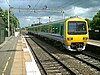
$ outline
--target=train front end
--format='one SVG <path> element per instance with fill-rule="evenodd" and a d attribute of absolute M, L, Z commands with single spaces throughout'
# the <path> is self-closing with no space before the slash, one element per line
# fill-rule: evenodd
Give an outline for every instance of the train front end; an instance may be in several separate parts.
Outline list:
<path fill-rule="evenodd" d="M 81 51 L 85 50 L 86 44 L 87 43 L 89 39 L 88 30 L 88 26 L 87 21 L 83 20 L 85 19 L 77 18 L 71 18 L 67 20 L 66 19 L 65 30 L 65 34 L 66 48 L 71 51 Z"/>

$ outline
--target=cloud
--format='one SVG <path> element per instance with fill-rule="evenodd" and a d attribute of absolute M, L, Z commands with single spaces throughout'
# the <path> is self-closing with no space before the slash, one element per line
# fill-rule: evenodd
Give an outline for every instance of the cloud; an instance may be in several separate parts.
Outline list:
<path fill-rule="evenodd" d="M 86 14 L 89 10 L 89 8 L 76 7 L 71 8 L 73 9 L 74 13 L 74 15 Z"/>
<path fill-rule="evenodd" d="M 65 10 L 65 15 L 70 16 L 79 16 L 79 17 L 92 19 L 93 16 L 99 11 L 99 7 L 91 7 L 87 8 L 75 6 L 72 6 L 72 8 L 71 6 L 69 10 Z"/>
<path fill-rule="evenodd" d="M 100 1 L 97 0 L 92 0 L 92 3 L 96 4 Z"/>
<path fill-rule="evenodd" d="M 28 18 L 27 20 L 26 18 L 26 21 L 30 21 L 32 20 Z"/>
<path fill-rule="evenodd" d="M 5 3 L 5 0 L 0 0 L 0 4 L 3 3 Z"/>
<path fill-rule="evenodd" d="M 50 21 L 53 22 L 51 21 L 55 21 L 63 19 L 63 16 L 57 15 L 51 15 L 49 16 L 43 16 L 41 17 L 41 21 L 42 23 L 46 23 Z M 50 17 L 50 18 L 49 19 L 49 17 Z"/>
<path fill-rule="evenodd" d="M 68 10 L 65 10 L 65 14 L 66 14 L 70 16 L 71 15 L 78 15 L 85 14 L 91 9 L 89 8 L 85 8 L 74 6 L 72 6 L 72 8 Z"/>
<path fill-rule="evenodd" d="M 34 17 L 31 16 L 25 16 L 25 19 L 30 19 Z"/>
<path fill-rule="evenodd" d="M 17 8 L 28 8 L 28 5 L 32 6 L 29 8 L 42 9 L 46 6 L 44 5 L 46 5 L 48 9 L 55 9 L 55 10 L 60 8 L 64 9 L 64 13 L 65 17 L 66 18 L 70 16 L 74 16 L 76 15 L 83 18 L 87 18 L 92 19 L 95 14 L 96 14 L 99 9 L 100 11 L 100 0 L 58 0 L 60 1 L 56 0 L 40 0 L 38 4 L 38 0 L 9 0 L 9 4 L 14 7 Z M 26 26 L 32 23 L 38 23 L 39 21 L 40 20 L 36 19 L 40 17 L 41 18 L 41 22 L 44 23 L 49 22 L 49 17 L 50 15 L 50 20 L 53 21 L 59 20 L 63 18 L 63 14 L 60 12 L 54 11 L 50 10 L 52 11 L 47 11 L 35 10 L 35 12 L 31 10 L 24 10 L 14 9 L 13 8 L 12 13 L 14 13 L 14 15 L 16 15 L 20 21 L 21 25 L 21 26 L 25 26 L 26 24 Z M 0 0 L 0 7 L 2 7 L 4 9 L 8 9 L 8 5 L 6 1 L 7 0 Z"/>

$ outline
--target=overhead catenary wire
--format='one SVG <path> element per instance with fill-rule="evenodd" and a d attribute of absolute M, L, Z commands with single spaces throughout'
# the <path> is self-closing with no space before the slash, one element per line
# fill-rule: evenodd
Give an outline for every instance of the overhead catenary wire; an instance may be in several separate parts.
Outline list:
<path fill-rule="evenodd" d="M 81 3 L 81 0 L 79 1 L 80 0 L 73 0 L 69 2 L 69 0 L 67 1 L 63 4 L 58 7 L 58 8 L 62 8 L 63 9 L 67 11 L 65 12 L 70 11 L 74 10 L 70 7 L 72 6 L 78 3 L 78 4 Z M 83 1 L 85 0 L 82 0 Z M 67 6 L 66 7 L 66 5 L 67 5 Z M 74 9 L 75 9 L 75 8 L 74 7 Z"/>
<path fill-rule="evenodd" d="M 9 6 L 9 0 L 6 0 L 6 2 Z"/>
<path fill-rule="evenodd" d="M 65 8 L 66 4 L 67 6 L 70 5 L 71 5 L 77 2 L 79 0 L 75 1 L 75 0 L 69 2 L 69 0 L 65 2 L 61 5 L 57 7 L 60 8 Z"/>
<path fill-rule="evenodd" d="M 40 0 L 38 0 L 38 1 L 34 7 L 35 9 L 38 4 L 39 4 Z"/>
<path fill-rule="evenodd" d="M 64 8 L 64 10 L 68 11 L 69 12 L 75 9 L 75 8 L 71 8 L 75 6 L 76 7 L 85 4 L 89 3 L 90 0 L 86 1 L 86 0 L 71 0 L 71 1 L 70 0 L 66 0 L 66 2 L 60 5 L 59 7 L 56 8 L 59 8 L 59 9 L 62 8 L 63 9 Z M 36 4 L 34 4 L 34 6 L 33 6 L 34 8 L 32 9 L 31 7 L 29 10 L 33 10 L 33 13 L 35 11 L 36 12 L 35 14 L 37 13 L 39 14 L 39 13 L 42 13 L 40 12 L 41 11 L 46 13 L 47 12 L 48 13 L 48 12 L 53 12 L 53 13 L 57 11 L 51 11 L 51 10 L 42 10 L 43 9 L 39 10 L 40 8 L 38 9 L 38 7 L 37 6 L 39 6 L 40 3 L 40 0 L 37 0 L 37 2 L 35 2 Z M 46 4 L 47 2 L 44 2 L 44 5 L 46 5 L 50 7 L 49 5 Z M 20 10 L 25 10 L 20 8 Z M 91 12 L 96 12 L 96 11 L 91 11 Z M 32 12 L 32 11 L 29 11 L 29 12 Z M 29 14 L 28 12 L 27 14 Z M 37 7 L 37 10 L 36 7 Z M 25 11 L 22 11 L 25 12 Z M 31 0 L 30 0 L 31 1 Z M 49 9 L 49 8 L 48 9 Z M 26 10 L 26 9 L 25 9 Z M 26 11 L 27 12 L 27 11 Z M 37 12 L 36 11 L 37 11 Z M 38 12 L 39 12 L 39 13 Z M 67 14 L 67 13 L 66 13 Z"/>
<path fill-rule="evenodd" d="M 90 0 L 85 1 L 87 0 L 79 0 L 81 1 L 77 0 L 74 0 L 70 2 L 68 1 L 59 6 L 59 8 L 62 8 L 67 11 L 71 11 L 74 10 L 76 5 L 77 8 L 78 6 L 79 8 L 79 6 L 84 4 L 83 8 L 85 8 L 85 4 L 89 3 Z M 90 11 L 93 12 L 97 12 L 99 10 L 94 10 L 96 11 Z M 72 5 L 74 8 L 74 9 L 71 8 Z"/>
<path fill-rule="evenodd" d="M 69 9 L 69 6 L 73 6 L 78 5 L 78 6 L 88 2 L 89 0 L 88 1 L 82 0 L 74 0 L 70 2 L 68 2 L 68 1 L 58 7 L 59 8 L 65 8 L 66 10 Z M 67 6 L 66 7 L 66 5 L 67 5 Z"/>

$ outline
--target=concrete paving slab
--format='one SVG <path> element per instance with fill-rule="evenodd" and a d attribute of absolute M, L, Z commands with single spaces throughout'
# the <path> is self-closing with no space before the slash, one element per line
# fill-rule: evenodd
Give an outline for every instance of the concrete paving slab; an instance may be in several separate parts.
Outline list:
<path fill-rule="evenodd" d="M 100 41 L 94 40 L 90 40 L 86 43 L 88 44 L 100 47 Z"/>
<path fill-rule="evenodd" d="M 30 56 L 29 52 L 24 52 L 24 58 L 26 62 L 32 62 L 32 60 Z"/>
<path fill-rule="evenodd" d="M 19 40 L 18 41 L 16 48 L 14 59 L 11 71 L 11 74 L 9 75 L 41 75 L 36 63 L 34 59 L 35 58 L 33 58 L 27 43 L 24 37 L 21 38 L 23 39 Z"/>

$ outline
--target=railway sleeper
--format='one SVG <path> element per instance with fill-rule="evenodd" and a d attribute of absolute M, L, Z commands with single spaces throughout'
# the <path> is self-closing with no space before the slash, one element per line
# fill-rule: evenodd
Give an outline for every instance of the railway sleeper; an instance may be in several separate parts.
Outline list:
<path fill-rule="evenodd" d="M 70 75 L 70 73 L 64 69 L 60 70 L 47 70 L 47 74 L 50 75 Z"/>
<path fill-rule="evenodd" d="M 47 69 L 46 68 L 47 72 L 52 72 L 50 73 L 54 72 L 52 73 L 58 73 L 56 72 L 60 73 L 58 72 L 62 73 L 67 71 L 64 69 Z"/>
<path fill-rule="evenodd" d="M 57 64 L 59 63 L 53 60 L 49 60 L 47 61 L 41 61 L 41 63 L 45 64 L 49 64 L 47 65 L 52 64 Z"/>
<path fill-rule="evenodd" d="M 46 67 L 45 65 L 46 69 L 50 69 L 48 70 L 53 69 L 62 69 L 64 67 L 60 66 L 56 66 Z"/>
<path fill-rule="evenodd" d="M 57 64 L 42 64 L 45 66 L 43 67 L 47 66 L 52 67 L 57 67 L 61 65 Z"/>
<path fill-rule="evenodd" d="M 60 73 L 62 72 L 55 73 L 51 72 L 47 74 L 50 75 L 72 75 L 67 72 L 66 72 Z"/>
<path fill-rule="evenodd" d="M 96 60 L 92 58 L 81 54 L 81 55 L 76 56 L 79 58 L 83 58 L 82 59 L 98 67 L 99 68 L 100 68 L 99 64 L 100 66 L 100 61 Z"/>

